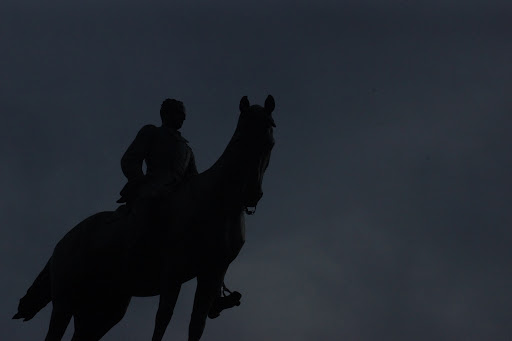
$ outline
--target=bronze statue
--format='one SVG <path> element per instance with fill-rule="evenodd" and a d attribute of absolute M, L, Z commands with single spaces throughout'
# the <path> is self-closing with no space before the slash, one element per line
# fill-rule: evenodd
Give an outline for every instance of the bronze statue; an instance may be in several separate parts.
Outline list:
<path fill-rule="evenodd" d="M 275 106 L 273 96 L 268 96 L 263 107 L 250 104 L 246 96 L 240 100 L 240 115 L 235 133 L 219 160 L 205 172 L 175 181 L 164 191 L 169 181 L 156 182 L 156 194 L 149 190 L 148 201 L 152 204 L 146 209 L 144 184 L 122 192 L 123 200 L 129 203 L 123 214 L 111 212 L 100 212 L 84 220 L 67 233 L 57 245 L 48 263 L 21 300 L 15 318 L 30 319 L 51 301 L 54 305 L 46 341 L 60 341 L 71 318 L 74 317 L 75 327 L 73 341 L 97 341 L 123 318 L 132 296 L 142 297 L 161 295 L 152 341 L 160 341 L 171 319 L 181 284 L 195 277 L 197 281 L 193 310 L 189 327 L 189 341 L 199 340 L 203 332 L 207 316 L 215 317 L 224 304 L 214 305 L 223 287 L 224 276 L 230 263 L 235 259 L 244 243 L 244 212 L 257 205 L 263 194 L 261 188 L 264 173 L 268 165 L 274 142 L 272 113 Z"/>

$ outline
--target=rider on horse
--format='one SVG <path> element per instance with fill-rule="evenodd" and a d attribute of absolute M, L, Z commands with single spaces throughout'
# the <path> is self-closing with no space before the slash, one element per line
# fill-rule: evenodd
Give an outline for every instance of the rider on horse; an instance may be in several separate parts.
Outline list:
<path fill-rule="evenodd" d="M 146 222 L 151 222 L 151 202 L 171 192 L 176 185 L 190 177 L 198 174 L 195 161 L 194 155 L 186 139 L 182 137 L 179 131 L 186 117 L 185 107 L 182 101 L 167 98 L 161 105 L 160 114 L 162 126 L 147 125 L 141 128 L 134 140 L 124 154 L 121 160 L 121 168 L 128 181 L 120 193 L 122 197 L 116 202 L 125 203 L 128 208 L 143 216 Z M 210 318 L 218 317 L 222 310 L 238 305 L 241 295 L 236 291 L 232 293 L 224 286 L 221 295 L 216 299 L 209 314 Z M 146 164 L 146 174 L 144 174 L 142 167 L 144 160 Z M 223 291 L 229 292 L 227 296 Z"/>
<path fill-rule="evenodd" d="M 171 188 L 183 180 L 198 173 L 192 149 L 188 145 L 188 141 L 182 137 L 179 130 L 182 126 L 186 116 L 185 108 L 182 102 L 174 99 L 167 99 L 161 105 L 160 114 L 162 122 L 162 126 L 147 125 L 141 128 L 135 139 L 126 151 L 121 160 L 121 168 L 128 181 L 120 193 L 121 197 L 118 202 L 132 204 L 134 200 L 140 197 L 154 197 Z M 146 162 L 147 170 L 145 175 L 142 169 L 143 160 Z"/>

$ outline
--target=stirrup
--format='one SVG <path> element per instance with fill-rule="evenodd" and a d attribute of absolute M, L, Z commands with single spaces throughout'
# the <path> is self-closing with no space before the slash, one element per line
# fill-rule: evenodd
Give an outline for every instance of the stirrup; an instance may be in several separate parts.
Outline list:
<path fill-rule="evenodd" d="M 211 319 L 217 318 L 220 314 L 222 310 L 228 309 L 241 304 L 240 300 L 242 295 L 239 292 L 235 291 L 224 297 L 217 297 L 209 311 L 208 316 Z"/>

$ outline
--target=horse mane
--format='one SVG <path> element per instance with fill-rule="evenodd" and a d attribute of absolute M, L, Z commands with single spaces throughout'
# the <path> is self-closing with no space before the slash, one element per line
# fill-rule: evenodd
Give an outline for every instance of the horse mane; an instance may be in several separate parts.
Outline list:
<path fill-rule="evenodd" d="M 215 171 L 215 170 L 224 168 L 227 165 L 231 165 L 230 163 L 234 162 L 237 154 L 242 151 L 243 147 L 240 143 L 240 138 L 242 134 L 240 130 L 240 117 L 236 128 L 232 136 L 224 150 L 218 159 L 207 169 L 203 173 L 210 173 Z"/>

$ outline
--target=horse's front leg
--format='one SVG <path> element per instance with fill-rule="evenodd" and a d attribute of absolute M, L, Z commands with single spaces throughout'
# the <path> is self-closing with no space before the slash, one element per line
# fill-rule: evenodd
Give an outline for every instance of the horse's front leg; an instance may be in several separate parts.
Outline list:
<path fill-rule="evenodd" d="M 159 305 L 156 317 L 154 331 L 152 341 L 161 341 L 168 325 L 172 317 L 173 313 L 181 287 L 181 283 L 176 276 L 172 276 L 170 272 L 165 271 L 162 274 L 162 282 L 160 290 L 160 296 Z"/>
<path fill-rule="evenodd" d="M 208 313 L 214 301 L 220 294 L 221 289 L 226 269 L 220 269 L 216 271 L 213 270 L 206 273 L 201 273 L 197 278 L 197 283 L 191 319 L 189 326 L 189 341 L 196 341 L 200 340 L 204 330 Z"/>

